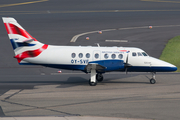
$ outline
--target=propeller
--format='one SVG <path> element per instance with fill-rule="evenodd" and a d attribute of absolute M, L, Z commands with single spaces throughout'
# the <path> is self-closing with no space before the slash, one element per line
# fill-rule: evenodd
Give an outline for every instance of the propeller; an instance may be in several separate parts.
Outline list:
<path fill-rule="evenodd" d="M 133 66 L 132 65 L 128 63 L 129 53 L 127 53 L 126 62 L 127 63 L 124 63 L 126 75 L 128 71 L 127 71 L 129 67 Z"/>

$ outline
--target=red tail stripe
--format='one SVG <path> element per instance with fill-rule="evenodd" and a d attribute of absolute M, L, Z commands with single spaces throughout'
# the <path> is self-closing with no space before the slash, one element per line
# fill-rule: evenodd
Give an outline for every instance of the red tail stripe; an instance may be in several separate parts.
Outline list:
<path fill-rule="evenodd" d="M 6 29 L 8 34 L 18 34 L 23 36 L 27 38 L 28 39 L 34 39 L 28 32 L 18 27 L 13 24 L 9 23 L 4 23 Z M 37 41 L 36 38 L 35 41 Z"/>
<path fill-rule="evenodd" d="M 26 51 L 22 53 L 15 56 L 15 58 L 17 58 L 19 64 L 23 59 L 31 57 L 35 57 L 42 53 L 43 51 L 47 49 L 48 45 L 44 44 L 46 45 L 44 45 L 40 48 L 35 50 L 30 51 Z"/>

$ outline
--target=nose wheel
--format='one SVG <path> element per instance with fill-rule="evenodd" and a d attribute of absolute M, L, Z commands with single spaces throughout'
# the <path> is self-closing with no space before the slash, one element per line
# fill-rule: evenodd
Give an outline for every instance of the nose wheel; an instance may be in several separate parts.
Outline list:
<path fill-rule="evenodd" d="M 151 80 L 150 78 L 150 83 L 153 84 L 157 83 L 156 82 L 156 80 L 152 78 Z"/>
<path fill-rule="evenodd" d="M 156 73 L 154 72 L 152 72 L 152 79 L 150 79 L 150 83 L 153 84 L 155 84 L 156 83 L 155 76 Z"/>

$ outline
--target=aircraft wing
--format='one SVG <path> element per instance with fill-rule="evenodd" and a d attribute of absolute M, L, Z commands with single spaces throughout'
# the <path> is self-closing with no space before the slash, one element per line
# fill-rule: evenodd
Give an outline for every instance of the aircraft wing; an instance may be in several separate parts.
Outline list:
<path fill-rule="evenodd" d="M 91 72 L 91 70 L 101 71 L 107 68 L 97 63 L 88 63 L 88 64 L 85 68 L 85 69 L 87 72 Z"/>

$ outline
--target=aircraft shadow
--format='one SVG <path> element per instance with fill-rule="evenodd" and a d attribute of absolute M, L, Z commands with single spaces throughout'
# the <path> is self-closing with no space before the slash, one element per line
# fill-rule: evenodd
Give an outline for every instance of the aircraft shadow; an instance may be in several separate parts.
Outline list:
<path fill-rule="evenodd" d="M 82 85 L 85 86 L 89 86 L 89 75 L 87 79 L 87 76 L 80 77 L 76 76 L 72 76 L 64 78 L 59 79 L 59 76 L 52 77 L 50 76 L 39 76 L 42 78 L 38 79 L 34 78 L 34 80 L 29 80 L 33 78 L 30 78 L 26 80 L 21 80 L 21 78 L 14 80 L 0 80 L 0 90 L 18 89 L 34 89 L 35 86 L 42 85 L 49 85 L 58 84 L 60 85 L 56 88 L 62 88 L 78 86 Z M 97 85 L 100 84 L 110 83 L 129 84 L 141 84 L 139 83 L 145 84 L 149 84 L 149 82 L 145 81 L 133 81 L 133 77 L 137 76 L 139 74 L 131 75 L 116 75 L 112 76 L 104 74 L 104 79 L 103 81 L 98 83 Z M 128 81 L 120 80 L 124 78 L 128 78 L 131 77 L 132 77 L 132 80 L 130 79 Z M 150 78 L 146 76 L 146 78 L 150 79 Z"/>

